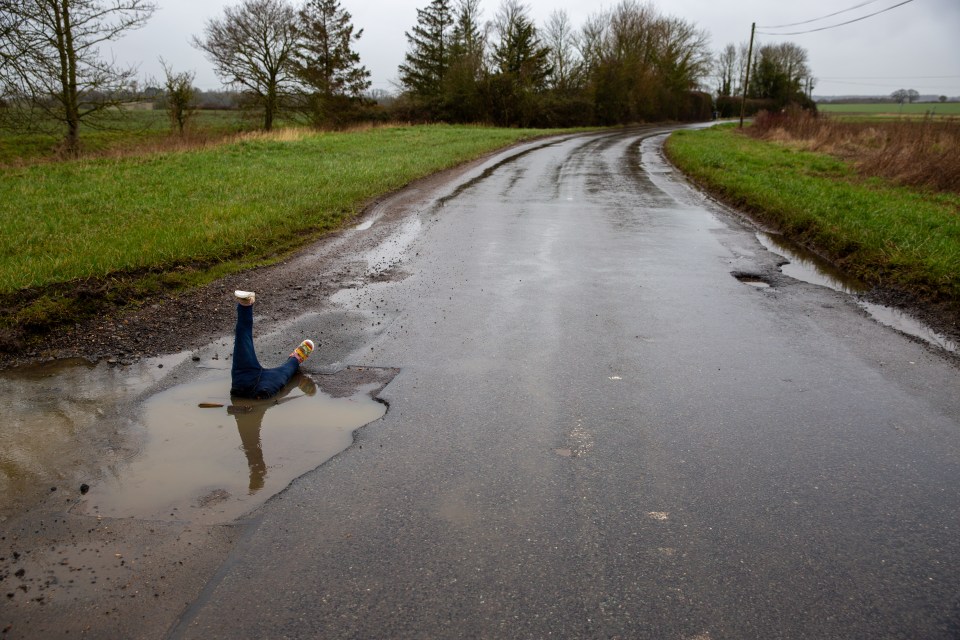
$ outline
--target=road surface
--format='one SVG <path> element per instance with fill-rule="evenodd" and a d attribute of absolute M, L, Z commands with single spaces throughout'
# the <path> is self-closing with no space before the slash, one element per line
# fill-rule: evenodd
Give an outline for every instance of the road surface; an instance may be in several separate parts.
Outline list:
<path fill-rule="evenodd" d="M 296 637 L 671 638 L 956 638 L 960 633 L 960 464 L 960 374 L 948 357 L 870 320 L 847 295 L 786 278 L 749 228 L 685 184 L 663 161 L 656 130 L 568 138 L 506 154 L 415 213 L 370 264 L 385 266 L 390 278 L 336 294 L 335 304 L 369 314 L 384 329 L 351 356 L 354 364 L 402 368 L 381 396 L 391 405 L 386 417 L 359 432 L 355 446 L 299 481 L 259 513 L 240 543 L 171 633 L 174 638 Z"/>

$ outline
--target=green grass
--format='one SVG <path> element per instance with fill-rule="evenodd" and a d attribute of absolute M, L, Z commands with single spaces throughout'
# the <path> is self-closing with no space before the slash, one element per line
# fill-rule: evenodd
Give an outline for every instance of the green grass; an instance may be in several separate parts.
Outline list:
<path fill-rule="evenodd" d="M 226 273 L 262 264 L 339 226 L 359 212 L 369 199 L 399 188 L 413 180 L 547 131 L 435 125 L 385 128 L 346 133 L 290 132 L 273 137 L 255 138 L 210 149 L 122 158 L 50 163 L 0 169 L 0 299 L 5 301 L 2 325 L 46 327 L 81 311 L 73 304 L 93 291 L 100 301 L 122 302 L 158 288 L 199 285 Z"/>
<path fill-rule="evenodd" d="M 729 126 L 696 131 L 679 131 L 672 135 L 667 144 L 667 154 L 678 167 L 725 200 L 746 209 L 795 238 L 816 248 L 857 276 L 873 284 L 897 287 L 921 295 L 960 300 L 960 194 L 932 194 L 890 185 L 878 179 L 861 180 L 847 163 L 827 155 L 793 150 L 783 145 L 748 138 Z"/>
<path fill-rule="evenodd" d="M 377 129 L 352 133 L 306 134 L 301 140 L 251 140 L 202 151 L 159 154 L 140 158 L 106 159 L 40 165 L 0 170 L 0 218 L 4 227 L 0 242 L 0 293 L 126 271 L 169 268 L 182 264 L 222 261 L 240 255 L 263 255 L 304 237 L 337 227 L 372 197 L 398 188 L 407 182 L 541 132 L 527 130 L 440 126 Z"/>
<path fill-rule="evenodd" d="M 960 102 L 948 102 L 944 103 L 917 103 L 900 105 L 893 103 L 870 103 L 858 104 L 836 103 L 817 103 L 817 110 L 823 113 L 840 116 L 923 116 L 931 112 L 938 116 L 960 116 Z"/>

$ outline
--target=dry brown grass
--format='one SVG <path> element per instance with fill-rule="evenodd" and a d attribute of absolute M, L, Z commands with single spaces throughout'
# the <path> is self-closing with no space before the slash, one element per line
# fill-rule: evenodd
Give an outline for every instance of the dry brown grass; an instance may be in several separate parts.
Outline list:
<path fill-rule="evenodd" d="M 815 116 L 805 112 L 794 111 L 774 114 L 763 112 L 757 116 L 747 131 L 751 136 L 790 145 L 802 149 L 830 154 L 851 162 L 864 177 L 882 177 L 901 185 L 941 191 L 960 193 L 960 119 L 953 118 L 943 119 L 902 120 L 878 122 L 852 122 L 835 119 L 823 115 Z"/>

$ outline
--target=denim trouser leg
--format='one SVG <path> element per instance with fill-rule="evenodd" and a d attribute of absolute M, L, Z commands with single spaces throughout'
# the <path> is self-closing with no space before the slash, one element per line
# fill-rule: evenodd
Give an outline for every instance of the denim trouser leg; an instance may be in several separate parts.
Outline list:
<path fill-rule="evenodd" d="M 284 364 L 278 367 L 269 369 L 262 369 L 255 393 L 255 398 L 268 398 L 278 393 L 290 380 L 295 375 L 299 368 L 300 364 L 298 360 L 291 355 Z"/>
<path fill-rule="evenodd" d="M 232 381 L 231 395 L 243 397 L 255 397 L 262 370 L 263 369 L 258 360 L 255 352 L 252 335 L 253 325 L 253 310 L 252 305 L 246 306 L 237 304 L 237 320 L 235 332 L 235 340 L 231 371 Z"/>

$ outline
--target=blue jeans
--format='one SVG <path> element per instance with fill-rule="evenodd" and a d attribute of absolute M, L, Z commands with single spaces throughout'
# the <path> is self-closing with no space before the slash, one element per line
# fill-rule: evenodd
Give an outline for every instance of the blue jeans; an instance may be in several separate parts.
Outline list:
<path fill-rule="evenodd" d="M 231 373 L 232 377 L 231 395 L 244 398 L 265 399 L 274 396 L 285 386 L 299 369 L 300 362 L 292 356 L 281 366 L 269 369 L 262 367 L 257 358 L 254 347 L 252 334 L 253 328 L 253 307 L 237 304 L 237 320 Z"/>

